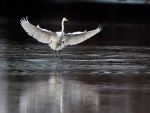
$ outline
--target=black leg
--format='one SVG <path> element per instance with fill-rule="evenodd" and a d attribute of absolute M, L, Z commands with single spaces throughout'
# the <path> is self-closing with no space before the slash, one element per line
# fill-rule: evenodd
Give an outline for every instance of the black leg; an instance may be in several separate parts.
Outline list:
<path fill-rule="evenodd" d="M 55 54 L 57 59 L 57 54 L 55 49 Z"/>
<path fill-rule="evenodd" d="M 62 57 L 60 51 L 59 49 L 59 54 L 62 60 L 64 59 Z"/>

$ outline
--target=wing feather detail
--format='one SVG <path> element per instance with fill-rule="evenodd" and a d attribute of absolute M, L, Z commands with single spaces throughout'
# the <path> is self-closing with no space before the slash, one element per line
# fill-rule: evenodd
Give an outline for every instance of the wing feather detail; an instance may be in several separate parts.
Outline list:
<path fill-rule="evenodd" d="M 50 42 L 56 38 L 56 34 L 48 30 L 40 28 L 40 27 L 38 24 L 37 27 L 31 24 L 28 20 L 28 18 L 24 19 L 26 18 L 24 18 L 20 20 L 20 23 L 23 28 L 28 34 L 29 35 L 36 39 L 40 42 L 45 43 L 52 43 Z"/>
<path fill-rule="evenodd" d="M 75 45 L 84 41 L 90 38 L 101 31 L 102 30 L 102 26 L 101 25 L 96 29 L 91 31 L 77 32 L 65 34 L 64 38 L 64 42 L 65 46 L 70 45 Z"/>

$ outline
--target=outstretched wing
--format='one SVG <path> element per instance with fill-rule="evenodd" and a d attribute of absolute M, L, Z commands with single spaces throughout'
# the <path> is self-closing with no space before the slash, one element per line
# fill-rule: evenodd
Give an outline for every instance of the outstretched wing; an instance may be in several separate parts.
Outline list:
<path fill-rule="evenodd" d="M 98 33 L 102 30 L 102 26 L 100 24 L 99 27 L 96 29 L 91 31 L 87 31 L 86 33 L 86 31 L 82 32 L 77 32 L 65 34 L 64 38 L 64 42 L 65 46 L 68 45 L 75 45 L 84 41 L 88 39 Z"/>
<path fill-rule="evenodd" d="M 51 43 L 52 40 L 55 40 L 56 36 L 56 34 L 52 32 L 45 29 L 40 28 L 39 25 L 37 27 L 33 25 L 29 22 L 27 18 L 26 19 L 24 18 L 19 21 L 22 23 L 20 23 L 23 28 L 28 34 L 36 39 L 40 42 L 45 43 Z"/>

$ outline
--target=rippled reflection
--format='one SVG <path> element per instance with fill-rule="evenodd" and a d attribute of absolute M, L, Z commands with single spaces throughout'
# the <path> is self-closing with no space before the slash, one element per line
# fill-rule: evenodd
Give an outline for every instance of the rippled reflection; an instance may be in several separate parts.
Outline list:
<path fill-rule="evenodd" d="M 100 46 L 97 41 L 102 37 L 95 37 L 97 44 L 85 45 L 69 46 L 62 50 L 62 53 L 64 60 L 57 58 L 55 56 L 48 46 L 39 43 L 26 35 L 20 34 L 16 31 L 11 30 L 13 34 L 10 34 L 5 27 L 0 32 L 0 106 L 0 112 L 5 113 L 150 113 L 150 100 L 149 102 L 150 95 L 150 48 L 145 46 L 141 47 L 133 46 Z M 130 25 L 130 28 L 126 27 L 125 39 L 129 36 L 137 39 L 135 31 L 141 31 L 141 26 L 138 27 Z M 120 24 L 116 29 L 116 33 L 112 37 L 118 36 L 117 33 L 119 33 L 119 38 L 124 35 L 124 30 L 120 33 Z M 142 33 L 139 37 L 146 33 L 144 31 L 146 28 L 148 33 L 149 29 L 144 27 Z M 134 28 L 134 35 L 126 29 L 130 29 L 130 30 Z M 126 40 L 126 42 L 132 43 L 135 40 Z M 142 38 L 139 38 L 135 41 L 138 41 Z M 107 27 L 110 29 L 115 30 L 114 29 Z"/>
<path fill-rule="evenodd" d="M 20 113 L 40 113 L 42 112 L 49 113 L 47 112 L 51 111 L 51 113 L 68 113 L 72 112 L 74 113 L 76 112 L 81 113 L 85 112 L 90 113 L 98 113 L 99 105 L 100 104 L 99 102 L 100 98 L 98 93 L 97 92 L 95 87 L 93 86 L 88 85 L 84 84 L 76 84 L 76 81 L 70 80 L 68 80 L 65 76 L 61 75 L 60 71 L 56 71 L 47 81 L 44 81 L 33 84 L 26 90 L 24 91 L 20 97 L 20 104 L 19 102 Z"/>
<path fill-rule="evenodd" d="M 52 53 L 48 53 L 47 51 L 34 53 L 36 48 L 26 49 L 23 51 L 20 50 L 21 45 L 16 44 L 15 49 L 19 50 L 15 52 L 5 50 L 7 47 L 1 51 L 0 62 L 1 71 L 0 76 L 0 108 L 3 113 L 39 113 L 43 112 L 48 113 L 51 111 L 51 113 L 96 113 L 112 113 L 113 110 L 116 113 L 140 113 L 144 111 L 144 113 L 149 113 L 150 109 L 149 108 L 150 104 L 149 100 L 150 94 L 150 77 L 149 75 L 150 71 L 149 64 L 150 60 L 149 52 L 150 48 L 144 47 L 99 46 L 78 46 L 80 49 L 72 47 L 68 49 L 68 51 L 63 50 L 64 61 L 58 59 L 54 57 Z M 47 49 L 39 48 L 39 51 Z M 77 54 L 73 54 L 74 51 Z"/>

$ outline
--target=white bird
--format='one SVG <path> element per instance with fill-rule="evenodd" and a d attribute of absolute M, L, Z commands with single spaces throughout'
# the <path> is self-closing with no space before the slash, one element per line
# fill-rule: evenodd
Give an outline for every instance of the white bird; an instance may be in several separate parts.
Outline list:
<path fill-rule="evenodd" d="M 55 50 L 55 54 L 57 49 L 58 50 L 60 54 L 60 50 L 66 46 L 69 45 L 75 45 L 84 41 L 88 39 L 98 33 L 102 30 L 102 26 L 100 24 L 99 27 L 97 29 L 89 31 L 79 32 L 69 33 L 65 34 L 64 29 L 64 22 L 69 20 L 65 18 L 62 19 L 62 30 L 59 32 L 54 32 L 44 29 L 42 29 L 39 25 L 35 26 L 33 25 L 29 22 L 27 16 L 26 18 L 22 18 L 20 21 L 21 25 L 23 28 L 28 34 L 29 35 L 36 39 L 40 42 L 48 44 L 51 48 L 51 49 Z M 62 59 L 62 56 L 61 57 Z"/>

